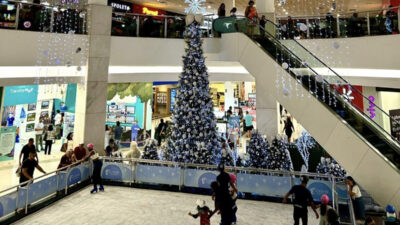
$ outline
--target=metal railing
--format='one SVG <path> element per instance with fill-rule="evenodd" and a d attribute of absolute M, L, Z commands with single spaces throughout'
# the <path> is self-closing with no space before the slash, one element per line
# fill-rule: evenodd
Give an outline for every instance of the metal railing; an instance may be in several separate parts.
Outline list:
<path fill-rule="evenodd" d="M 276 19 L 277 23 L 281 29 L 282 38 L 291 39 L 295 38 L 299 39 L 320 38 L 358 37 L 363 36 L 378 35 L 399 34 L 400 26 L 399 20 L 400 16 L 400 6 L 395 7 L 366 11 L 361 11 L 349 13 L 331 14 L 315 16 L 305 16 L 289 17 L 277 17 Z"/>
<path fill-rule="evenodd" d="M 10 213 L 5 213 L 0 217 L 0 221 L 8 217 L 12 214 L 12 211 L 16 214 L 23 209 L 25 214 L 29 213 L 28 212 L 28 208 L 33 205 L 58 193 L 62 193 L 63 190 L 67 196 L 69 187 L 76 185 L 76 183 L 69 185 L 68 179 L 71 171 L 78 166 L 81 165 L 88 167 L 89 172 L 88 177 L 83 179 L 79 180 L 79 184 L 80 183 L 91 178 L 92 164 L 89 162 L 77 162 L 68 166 L 49 172 L 37 177 L 6 189 L 1 191 L 0 192 L 0 199 L 6 196 L 15 196 L 15 206 L 14 210 L 8 210 Z M 40 182 L 53 177 L 55 176 L 56 182 L 54 191 L 51 191 L 38 199 L 34 200 L 30 203 L 30 197 L 36 197 L 34 196 L 30 196 L 30 190 L 35 181 Z M 24 198 L 20 200 L 20 196 L 23 196 Z M 62 176 L 65 180 L 60 180 Z M 26 194 L 20 194 L 24 192 Z M 3 210 L 5 210 L 4 207 L 3 205 Z M 65 184 L 66 185 L 60 185 Z"/>

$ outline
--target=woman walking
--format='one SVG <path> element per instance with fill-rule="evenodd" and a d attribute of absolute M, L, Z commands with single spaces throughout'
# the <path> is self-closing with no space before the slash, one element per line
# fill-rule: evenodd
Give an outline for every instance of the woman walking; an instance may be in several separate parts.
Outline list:
<path fill-rule="evenodd" d="M 52 146 L 53 142 L 55 139 L 55 132 L 53 126 L 54 125 L 49 125 L 47 130 L 45 134 L 45 156 L 46 154 L 50 155 L 51 153 Z"/>
<path fill-rule="evenodd" d="M 101 174 L 102 164 L 103 164 L 101 160 L 99 158 L 99 154 L 94 149 L 94 145 L 92 144 L 88 144 L 89 155 L 88 156 L 93 162 L 93 173 L 92 177 L 94 188 L 89 192 L 92 194 L 99 191 L 98 190 L 97 185 L 99 185 L 99 189 L 100 191 L 104 191 L 104 188 L 102 182 Z"/>

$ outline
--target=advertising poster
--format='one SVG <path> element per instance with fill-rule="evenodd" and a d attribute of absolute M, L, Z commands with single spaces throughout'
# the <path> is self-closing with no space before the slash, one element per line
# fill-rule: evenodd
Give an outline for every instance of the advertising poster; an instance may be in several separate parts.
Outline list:
<path fill-rule="evenodd" d="M 17 128 L 15 127 L 2 127 L 0 130 L 0 161 L 2 161 L 13 160 L 14 154 L 14 150 L 16 135 Z"/>
<path fill-rule="evenodd" d="M 396 139 L 400 141 L 400 125 L 399 127 L 400 121 L 400 109 L 395 109 L 397 110 L 391 110 L 390 109 L 389 114 L 395 121 L 391 121 L 390 125 L 391 131 L 391 135 L 396 138 Z"/>

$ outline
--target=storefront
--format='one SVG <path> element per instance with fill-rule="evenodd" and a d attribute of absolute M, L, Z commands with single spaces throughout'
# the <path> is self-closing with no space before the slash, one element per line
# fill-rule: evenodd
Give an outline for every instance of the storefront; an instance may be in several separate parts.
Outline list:
<path fill-rule="evenodd" d="M 112 131 L 119 121 L 123 129 L 121 141 L 122 146 L 129 146 L 129 144 L 133 139 L 137 138 L 139 144 L 142 144 L 146 138 L 150 137 L 151 133 L 152 112 L 151 108 L 152 100 L 152 91 L 153 83 L 118 83 L 116 84 L 108 84 L 108 96 L 106 108 L 106 124 L 109 130 Z M 132 127 L 138 126 L 140 130 L 136 134 L 135 131 L 132 137 Z M 108 139 L 113 138 L 113 132 L 110 133 Z"/>
<path fill-rule="evenodd" d="M 15 28 L 16 26 L 16 11 L 17 11 L 15 3 L 11 2 L 4 1 L 0 1 L 0 28 Z"/>
<path fill-rule="evenodd" d="M 58 85 L 54 84 L 52 85 L 34 85 L 12 86 L 4 87 L 4 93 L 3 104 L 1 108 L 2 114 L 1 124 L 2 128 L 0 135 L 2 146 L 6 145 L 8 147 L 0 148 L 1 160 L 9 160 L 13 159 L 14 155 L 18 154 L 23 145 L 27 143 L 30 138 L 35 138 L 35 127 L 39 120 L 43 118 L 45 128 L 52 124 L 55 113 L 59 110 L 64 113 L 64 122 L 60 134 L 60 141 L 55 141 L 53 148 L 58 150 L 67 134 L 74 131 L 76 92 L 76 84 L 68 84 Z M 6 137 L 11 139 L 4 139 L 4 133 L 7 133 Z M 11 133 L 15 131 L 14 138 Z M 10 143 L 15 143 L 15 149 L 13 144 Z M 10 129 L 11 126 L 15 129 Z"/>

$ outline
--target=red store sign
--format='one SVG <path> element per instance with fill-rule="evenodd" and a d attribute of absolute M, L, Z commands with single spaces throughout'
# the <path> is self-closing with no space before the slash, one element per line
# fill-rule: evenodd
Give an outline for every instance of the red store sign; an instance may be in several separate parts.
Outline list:
<path fill-rule="evenodd" d="M 133 13 L 139 14 L 150 15 L 148 16 L 153 16 L 153 19 L 162 20 L 164 20 L 164 17 L 158 17 L 161 15 L 166 15 L 166 11 L 158 9 L 145 6 L 138 5 L 134 5 L 133 8 Z"/>

